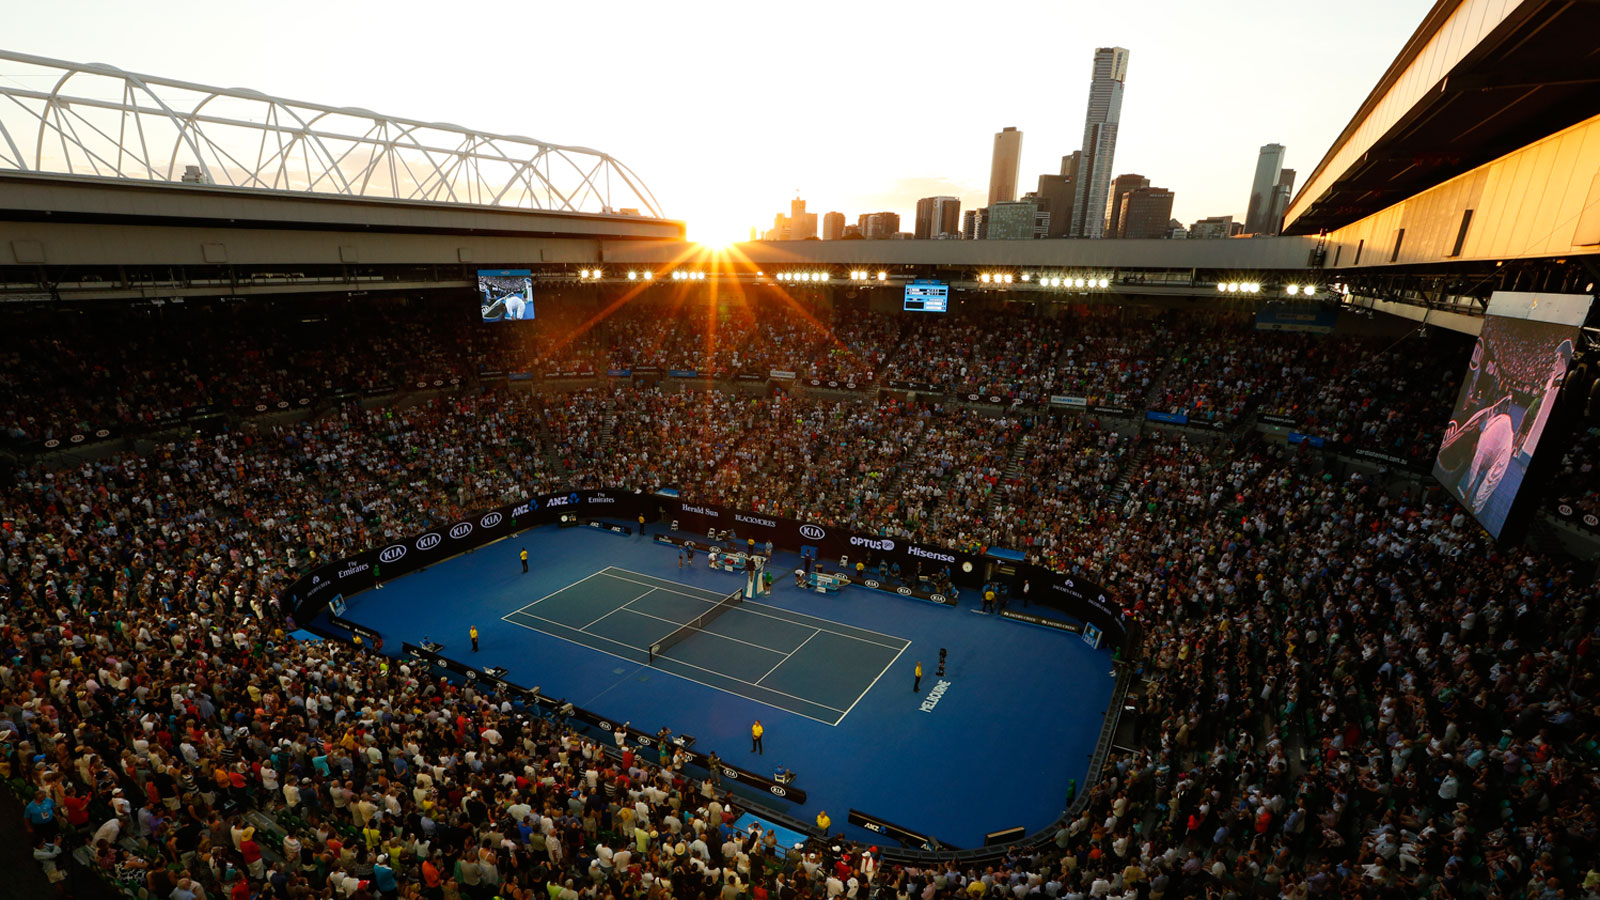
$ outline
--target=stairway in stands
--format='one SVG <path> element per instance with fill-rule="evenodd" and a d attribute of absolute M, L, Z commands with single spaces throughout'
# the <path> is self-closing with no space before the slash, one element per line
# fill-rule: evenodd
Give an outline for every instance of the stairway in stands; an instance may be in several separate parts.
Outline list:
<path fill-rule="evenodd" d="M 1138 442 L 1133 450 L 1125 457 L 1119 470 L 1117 479 L 1109 493 L 1110 501 L 1119 505 L 1125 501 L 1129 492 L 1129 486 L 1133 477 L 1137 473 L 1148 456 L 1150 451 L 1150 444 L 1143 442 Z"/>
<path fill-rule="evenodd" d="M 1020 478 L 1023 473 L 1021 462 L 1024 455 L 1024 446 L 1028 441 L 1028 435 L 1024 434 L 1013 446 L 1008 458 L 1007 465 L 999 481 L 989 496 L 985 509 L 985 519 L 992 521 L 995 514 L 997 505 L 1003 494 L 1004 485 Z"/>

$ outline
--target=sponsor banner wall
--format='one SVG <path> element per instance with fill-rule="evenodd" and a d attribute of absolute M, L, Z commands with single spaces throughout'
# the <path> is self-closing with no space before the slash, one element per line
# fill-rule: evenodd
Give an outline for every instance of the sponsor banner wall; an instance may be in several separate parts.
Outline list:
<path fill-rule="evenodd" d="M 759 544 L 770 540 L 779 548 L 800 552 L 813 547 L 816 557 L 836 566 L 840 557 L 849 557 L 852 577 L 855 563 L 859 561 L 872 565 L 880 558 L 899 563 L 903 574 L 915 573 L 918 561 L 924 573 L 934 573 L 948 565 L 957 584 L 977 584 L 981 579 L 982 557 L 901 539 L 865 535 L 808 522 L 743 512 L 723 507 L 679 502 L 666 504 L 664 514 L 668 520 L 676 520 L 678 530 L 705 533 L 713 529 L 723 533 L 730 529 L 742 540 L 753 538 Z M 972 564 L 972 574 L 963 574 L 963 562 Z"/>
<path fill-rule="evenodd" d="M 613 490 L 586 490 L 530 497 L 518 504 L 510 504 L 481 512 L 313 569 L 290 587 L 288 608 L 293 610 L 296 622 L 309 622 L 334 595 L 351 596 L 376 584 L 436 563 L 527 528 L 554 521 L 565 512 L 586 518 L 598 516 L 632 522 L 648 506 L 652 516 L 656 502 L 642 495 Z"/>
<path fill-rule="evenodd" d="M 1087 408 L 1088 402 L 1086 398 L 1064 395 L 1052 395 L 1050 398 L 1050 405 L 1077 408 Z"/>
<path fill-rule="evenodd" d="M 740 540 L 772 541 L 776 547 L 802 553 L 809 549 L 815 557 L 835 567 L 841 557 L 848 557 L 852 576 L 856 561 L 867 563 L 870 571 L 879 559 L 898 563 L 908 581 L 920 562 L 924 573 L 935 573 L 947 565 L 957 586 L 976 587 L 983 582 L 986 560 L 981 556 L 902 539 L 862 534 L 819 524 L 615 490 L 585 490 L 538 496 L 467 517 L 312 570 L 290 587 L 288 606 L 297 622 L 310 622 L 336 594 L 348 597 L 373 586 L 525 529 L 557 520 L 560 515 L 571 512 L 584 520 L 599 517 L 632 523 L 641 513 L 653 519 L 659 506 L 662 517 L 679 530 L 696 533 L 733 531 Z M 1032 564 L 1018 565 L 1013 584 L 1030 579 L 1030 601 L 1042 603 L 1101 628 L 1110 642 L 1121 643 L 1127 629 L 1119 603 L 1101 586 L 1076 576 L 1059 574 Z"/>
<path fill-rule="evenodd" d="M 1559 502 L 1553 506 L 1553 511 L 1559 520 L 1569 524 L 1593 531 L 1600 531 L 1600 516 L 1579 509 L 1569 502 Z"/>
<path fill-rule="evenodd" d="M 892 380 L 888 382 L 890 387 L 900 390 L 921 392 L 924 393 L 945 393 L 945 389 L 939 385 L 928 383 L 923 383 L 907 381 L 898 381 Z"/>
<path fill-rule="evenodd" d="M 839 390 L 850 390 L 852 391 L 860 389 L 862 386 L 853 381 L 826 380 L 813 378 L 806 380 L 806 384 L 814 388 L 823 388 Z"/>

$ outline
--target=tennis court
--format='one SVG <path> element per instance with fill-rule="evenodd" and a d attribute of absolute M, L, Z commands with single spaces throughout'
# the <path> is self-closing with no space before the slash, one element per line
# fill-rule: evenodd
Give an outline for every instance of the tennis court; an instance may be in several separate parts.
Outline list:
<path fill-rule="evenodd" d="M 911 643 L 907 640 L 747 600 L 726 607 L 702 624 L 698 620 L 727 598 L 728 594 L 609 566 L 504 616 L 503 620 L 727 692 L 830 725 L 838 724 Z M 662 644 L 652 663 L 650 649 Z M 700 626 L 681 634 L 688 623 Z"/>

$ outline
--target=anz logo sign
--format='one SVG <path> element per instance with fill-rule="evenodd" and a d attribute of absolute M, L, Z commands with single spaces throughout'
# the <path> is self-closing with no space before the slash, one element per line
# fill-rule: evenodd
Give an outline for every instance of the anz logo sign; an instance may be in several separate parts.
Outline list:
<path fill-rule="evenodd" d="M 492 528 L 500 524 L 503 519 L 503 515 L 500 512 L 496 511 L 487 514 L 480 519 L 479 527 L 486 529 Z"/>
<path fill-rule="evenodd" d="M 398 544 L 387 547 L 379 553 L 379 561 L 382 563 L 395 563 L 406 555 L 408 548 L 402 544 Z"/>
<path fill-rule="evenodd" d="M 822 540 L 826 535 L 826 531 L 822 528 L 813 524 L 802 524 L 799 529 L 800 535 L 811 540 Z"/>
<path fill-rule="evenodd" d="M 547 507 L 578 505 L 580 501 L 579 494 L 573 493 L 565 497 L 553 497 L 545 501 Z"/>
<path fill-rule="evenodd" d="M 442 540 L 441 536 L 435 532 L 430 532 L 417 539 L 414 546 L 419 551 L 428 551 L 438 546 Z"/>
<path fill-rule="evenodd" d="M 530 500 L 529 502 L 515 507 L 512 511 L 513 516 L 523 515 L 538 508 L 537 500 Z"/>
<path fill-rule="evenodd" d="M 474 527 L 471 523 L 465 522 L 461 522 L 451 527 L 449 531 L 449 536 L 453 539 L 461 539 L 466 537 L 472 532 Z"/>

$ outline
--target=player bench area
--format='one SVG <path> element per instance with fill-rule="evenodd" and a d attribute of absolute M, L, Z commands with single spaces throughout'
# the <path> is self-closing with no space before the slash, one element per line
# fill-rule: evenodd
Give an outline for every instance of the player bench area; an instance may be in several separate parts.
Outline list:
<path fill-rule="evenodd" d="M 836 726 L 908 647 L 908 640 L 747 600 L 721 606 L 730 595 L 616 567 L 607 567 L 504 616 L 502 620 L 628 660 L 645 664 L 693 682 Z M 662 645 L 652 660 L 651 648 Z"/>

